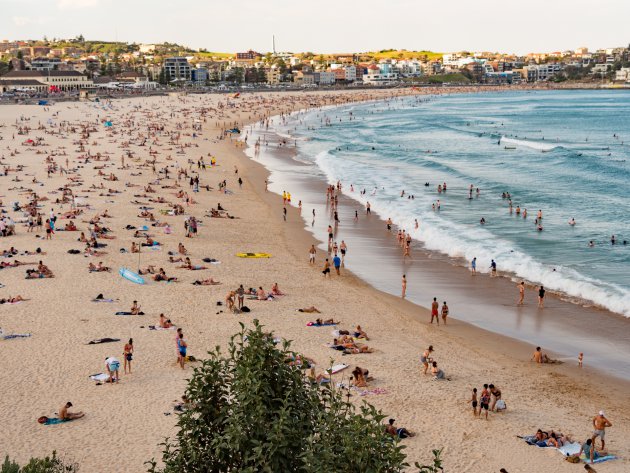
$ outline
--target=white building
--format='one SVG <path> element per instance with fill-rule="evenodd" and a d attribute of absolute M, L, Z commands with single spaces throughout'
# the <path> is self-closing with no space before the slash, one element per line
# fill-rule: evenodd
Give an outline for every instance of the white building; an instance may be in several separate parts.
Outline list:
<path fill-rule="evenodd" d="M 60 90 L 74 90 L 93 86 L 93 81 L 86 76 L 76 71 L 60 71 L 56 70 L 44 71 L 37 71 L 31 70 L 17 71 L 13 70 L 0 77 L 0 81 L 10 81 L 23 80 L 36 81 L 48 87 L 53 87 Z"/>
<path fill-rule="evenodd" d="M 322 71 L 316 74 L 320 75 L 319 76 L 318 84 L 321 85 L 328 85 L 335 84 L 336 79 L 335 77 L 335 73 L 331 71 Z"/>
<path fill-rule="evenodd" d="M 381 67 L 374 65 L 369 66 L 366 74 L 363 75 L 363 83 L 370 85 L 385 85 L 390 84 L 396 82 L 399 78 L 398 73 L 393 71 L 390 64 L 380 64 Z"/>
<path fill-rule="evenodd" d="M 625 67 L 627 68 L 621 68 L 620 70 L 616 71 L 615 78 L 616 81 L 630 82 L 630 67 Z"/>

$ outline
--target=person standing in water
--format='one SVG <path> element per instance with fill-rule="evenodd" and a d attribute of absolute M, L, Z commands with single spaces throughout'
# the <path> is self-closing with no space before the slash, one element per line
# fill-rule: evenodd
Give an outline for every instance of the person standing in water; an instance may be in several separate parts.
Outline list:
<path fill-rule="evenodd" d="M 521 281 L 518 286 L 519 292 L 519 299 L 517 303 L 518 306 L 522 306 L 524 304 L 525 286 L 524 281 Z"/>
<path fill-rule="evenodd" d="M 402 293 L 401 297 L 404 299 L 406 295 L 407 281 L 406 276 L 407 275 L 403 274 L 402 279 Z"/>
<path fill-rule="evenodd" d="M 543 285 L 542 284 L 539 288 L 538 297 L 538 307 L 542 309 L 543 307 L 544 309 L 544 304 L 545 292 L 546 292 Z"/>
<path fill-rule="evenodd" d="M 476 265 L 477 259 L 478 258 L 474 257 L 471 262 L 471 271 L 472 275 L 475 275 L 476 273 Z"/>

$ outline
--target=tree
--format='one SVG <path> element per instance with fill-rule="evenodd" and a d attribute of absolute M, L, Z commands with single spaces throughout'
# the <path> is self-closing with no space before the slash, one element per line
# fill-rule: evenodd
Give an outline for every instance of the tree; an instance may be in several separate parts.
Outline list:
<path fill-rule="evenodd" d="M 385 416 L 365 402 L 358 407 L 344 399 L 343 393 L 331 385 L 321 388 L 315 384 L 307 383 L 300 367 L 287 362 L 296 359 L 297 354 L 289 350 L 290 343 L 284 340 L 281 347 L 277 347 L 272 333 L 266 333 L 256 319 L 253 328 L 246 330 L 242 323 L 242 331 L 231 339 L 225 357 L 218 346 L 193 374 L 186 390 L 187 408 L 179 417 L 176 441 L 165 440 L 162 456 L 163 467 L 159 468 L 155 461 L 148 462 L 150 473 L 199 473 L 213 471 L 251 473 L 297 472 L 312 473 L 327 471 L 377 473 L 402 472 L 407 466 L 402 448 L 396 440 L 387 435 L 381 422 Z"/>

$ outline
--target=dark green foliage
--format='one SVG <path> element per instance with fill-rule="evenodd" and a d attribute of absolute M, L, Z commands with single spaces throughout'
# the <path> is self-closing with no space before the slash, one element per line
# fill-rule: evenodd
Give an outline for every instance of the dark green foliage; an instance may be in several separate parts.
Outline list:
<path fill-rule="evenodd" d="M 55 451 L 53 451 L 52 456 L 43 458 L 31 458 L 29 462 L 25 466 L 21 467 L 16 463 L 10 460 L 8 456 L 5 457 L 5 460 L 0 469 L 0 473 L 76 473 L 79 471 L 77 463 L 68 463 L 58 458 Z"/>
<path fill-rule="evenodd" d="M 441 459 L 442 449 L 434 449 L 432 450 L 433 456 L 433 465 L 420 465 L 417 461 L 415 464 L 416 467 L 420 469 L 418 473 L 439 473 L 444 470 L 442 466 L 443 460 Z"/>
<path fill-rule="evenodd" d="M 299 367 L 290 365 L 287 361 L 295 357 L 286 340 L 280 348 L 273 342 L 273 335 L 264 332 L 257 320 L 252 329 L 246 330 L 242 324 L 242 331 L 231 339 L 226 357 L 217 347 L 194 373 L 186 391 L 189 408 L 180 415 L 176 441 L 165 441 L 162 457 L 163 467 L 158 467 L 155 462 L 149 462 L 150 473 L 263 472 L 298 472 L 311 473 L 327 471 L 377 473 L 401 472 L 406 466 L 402 446 L 384 432 L 383 417 L 376 409 L 365 403 L 358 408 L 344 400 L 342 392 L 329 387 L 321 388 L 308 382 Z"/>

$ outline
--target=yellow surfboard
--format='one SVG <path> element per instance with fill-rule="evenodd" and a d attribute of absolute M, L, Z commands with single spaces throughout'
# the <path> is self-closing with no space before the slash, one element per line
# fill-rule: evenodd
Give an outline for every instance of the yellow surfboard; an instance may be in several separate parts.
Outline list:
<path fill-rule="evenodd" d="M 268 253 L 237 253 L 236 256 L 242 258 L 270 258 L 272 255 Z"/>

